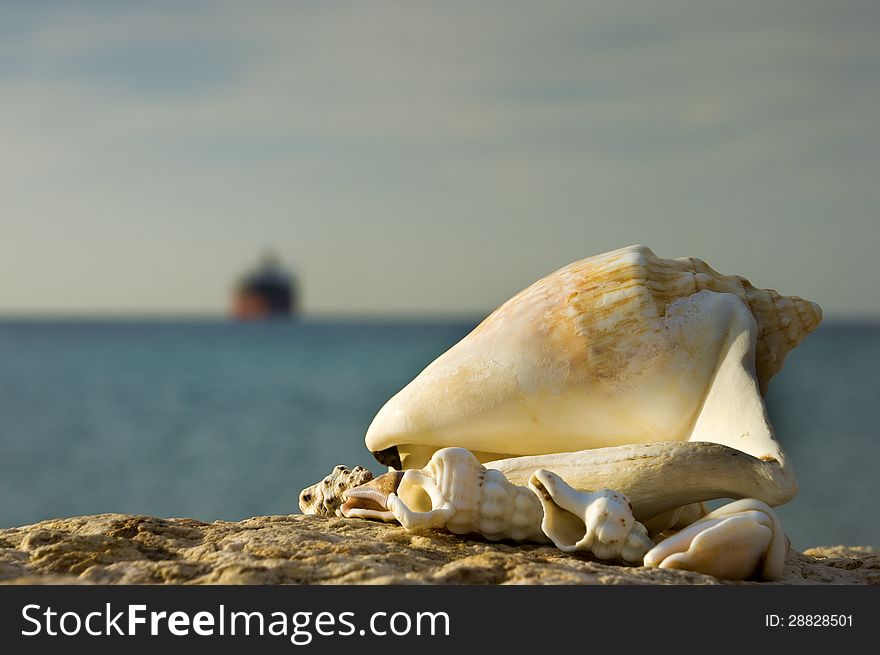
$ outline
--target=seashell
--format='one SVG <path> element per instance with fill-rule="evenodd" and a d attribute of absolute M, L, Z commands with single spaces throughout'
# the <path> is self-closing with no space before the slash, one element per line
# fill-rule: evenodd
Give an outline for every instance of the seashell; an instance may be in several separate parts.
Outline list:
<path fill-rule="evenodd" d="M 741 299 L 756 324 L 755 370 L 761 388 L 780 369 L 786 353 L 818 324 L 822 314 L 815 304 L 753 287 L 742 277 L 721 275 L 698 259 L 661 260 L 644 246 L 634 246 L 573 263 L 530 286 L 496 310 L 471 333 L 433 363 L 382 408 L 367 431 L 366 444 L 374 453 L 395 447 L 405 456 L 407 446 L 461 446 L 486 453 L 492 460 L 505 456 L 563 452 L 626 443 L 686 439 L 716 366 L 705 366 L 718 361 L 724 326 L 710 320 L 693 321 L 691 304 L 680 303 L 705 290 Z M 651 412 L 625 404 L 634 397 L 643 399 L 646 390 L 656 391 L 669 407 L 664 413 L 652 405 Z M 536 443 L 536 434 L 550 442 Z"/>
<path fill-rule="evenodd" d="M 654 546 L 643 525 L 634 520 L 628 500 L 621 494 L 605 489 L 590 493 L 576 491 L 550 471 L 536 471 L 528 487 L 511 485 L 499 471 L 485 469 L 470 451 L 459 448 L 445 448 L 436 452 L 425 468 L 389 472 L 347 492 L 341 511 L 345 517 L 398 521 L 408 532 L 439 528 L 458 534 L 477 533 L 490 540 L 510 539 L 518 541 L 552 542 L 565 552 L 588 552 L 601 559 L 614 559 L 641 564 L 644 556 Z"/>
<path fill-rule="evenodd" d="M 662 541 L 644 556 L 644 566 L 692 570 L 724 579 L 739 580 L 751 579 L 774 580 L 782 576 L 788 541 L 775 514 L 766 504 L 754 499 L 743 499 L 724 506 L 710 513 L 674 535 Z"/>
<path fill-rule="evenodd" d="M 344 493 L 350 488 L 362 485 L 373 478 L 373 474 L 368 470 L 360 466 L 349 469 L 343 465 L 337 465 L 323 480 L 302 490 L 299 495 L 299 506 L 302 513 L 307 515 L 342 516 L 340 509 Z"/>
<path fill-rule="evenodd" d="M 545 470 L 537 470 L 531 477 L 529 485 L 541 502 L 544 509 L 542 530 L 560 550 L 567 552 L 588 551 L 600 559 L 616 559 L 631 563 L 642 563 L 645 554 L 654 547 L 654 543 L 649 537 L 646 527 L 634 519 L 630 503 L 625 496 L 609 489 L 603 489 L 593 492 L 583 492 L 575 490 L 556 474 Z"/>
<path fill-rule="evenodd" d="M 632 504 L 634 517 L 641 522 L 653 525 L 657 516 L 691 505 L 718 498 L 758 498 L 771 505 L 781 505 L 795 496 L 798 488 L 791 465 L 787 461 L 781 467 L 777 459 L 764 460 L 724 445 L 708 442 L 660 442 L 656 443 L 507 459 L 486 463 L 487 468 L 498 470 L 515 484 L 528 479 L 535 470 L 548 468 L 580 490 L 612 488 L 626 495 Z M 781 449 L 777 456 L 781 459 Z"/>
<path fill-rule="evenodd" d="M 398 522 L 397 518 L 388 507 L 389 496 L 398 491 L 404 472 L 399 471 L 393 471 L 374 478 L 366 483 L 347 490 L 343 495 L 343 502 L 340 508 L 340 515 L 349 518 L 357 518 L 376 519 L 388 522 Z M 439 505 L 443 504 L 442 499 L 435 496 L 431 498 Z"/>
<path fill-rule="evenodd" d="M 460 448 L 446 448 L 437 451 L 424 468 L 385 474 L 366 484 L 348 491 L 341 513 L 348 517 L 377 518 L 384 520 L 397 520 L 408 531 L 419 531 L 441 527 L 455 534 L 477 533 L 492 541 L 504 539 L 543 542 L 548 540 L 541 530 L 543 511 L 542 504 L 530 489 L 511 485 L 500 472 L 487 470 L 468 450 Z"/>
<path fill-rule="evenodd" d="M 466 337 L 432 363 L 380 410 L 366 433 L 366 444 L 381 462 L 403 469 L 422 468 L 439 448 L 464 447 L 515 485 L 525 485 L 538 468 L 552 471 L 578 490 L 612 488 L 629 497 L 639 522 L 689 504 L 721 497 L 754 497 L 772 505 L 788 501 L 798 491 L 794 474 L 770 426 L 762 395 L 770 378 L 781 369 L 786 354 L 820 323 L 822 311 L 814 303 L 754 287 L 742 277 L 719 274 L 699 259 L 661 259 L 645 246 L 633 246 L 573 263 L 533 284 L 497 309 Z"/>

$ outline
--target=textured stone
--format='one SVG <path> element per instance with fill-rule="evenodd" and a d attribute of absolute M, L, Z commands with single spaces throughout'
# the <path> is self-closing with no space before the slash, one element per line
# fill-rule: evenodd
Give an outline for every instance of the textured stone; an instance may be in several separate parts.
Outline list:
<path fill-rule="evenodd" d="M 0 530 L 0 581 L 7 583 L 238 584 L 660 584 L 719 584 L 715 578 L 691 572 L 619 566 L 601 563 L 584 556 L 567 554 L 549 546 L 486 542 L 439 532 L 411 535 L 398 526 L 353 519 L 297 515 L 256 517 L 237 522 L 205 523 L 191 519 L 166 519 L 144 516 L 105 514 L 46 521 L 28 526 Z M 788 553 L 784 584 L 880 584 L 880 552 L 873 548 L 836 546 Z"/>

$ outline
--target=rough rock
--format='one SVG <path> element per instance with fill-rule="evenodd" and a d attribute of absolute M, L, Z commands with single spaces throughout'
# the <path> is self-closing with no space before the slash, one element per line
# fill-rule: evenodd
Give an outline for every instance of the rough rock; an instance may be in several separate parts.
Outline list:
<path fill-rule="evenodd" d="M 605 564 L 580 555 L 566 554 L 550 546 L 487 542 L 439 532 L 414 535 L 397 526 L 354 519 L 297 515 L 256 517 L 237 522 L 206 523 L 195 520 L 104 514 L 52 520 L 18 528 L 0 529 L 0 581 L 7 583 L 245 584 L 717 584 L 722 581 L 696 573 Z M 867 547 L 835 546 L 788 553 L 784 584 L 880 584 L 880 551 Z"/>

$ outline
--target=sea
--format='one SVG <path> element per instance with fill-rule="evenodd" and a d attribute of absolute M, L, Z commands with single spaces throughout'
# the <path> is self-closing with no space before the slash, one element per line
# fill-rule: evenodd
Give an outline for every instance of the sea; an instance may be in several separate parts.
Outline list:
<path fill-rule="evenodd" d="M 382 472 L 362 442 L 367 427 L 381 405 L 433 360 L 470 331 L 478 321 L 295 321 L 239 323 L 216 320 L 0 320 L 0 527 L 18 526 L 56 517 L 107 512 L 234 520 L 256 515 L 297 513 L 299 489 L 321 479 L 335 464 L 360 465 Z M 777 512 L 795 547 L 839 544 L 880 546 L 880 325 L 826 323 L 790 355 L 782 372 L 771 381 L 767 399 L 771 420 L 794 466 L 800 483 L 800 495 Z"/>

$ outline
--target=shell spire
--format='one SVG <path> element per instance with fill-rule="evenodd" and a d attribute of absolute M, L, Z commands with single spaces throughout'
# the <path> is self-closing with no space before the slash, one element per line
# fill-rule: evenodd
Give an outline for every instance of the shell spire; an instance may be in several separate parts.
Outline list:
<path fill-rule="evenodd" d="M 772 289 L 763 289 L 753 286 L 748 279 L 737 275 L 724 275 L 716 271 L 705 262 L 697 258 L 663 259 L 658 257 L 646 246 L 631 246 L 623 251 L 639 251 L 646 261 L 650 281 L 652 272 L 661 280 L 679 273 L 680 282 L 686 282 L 688 277 L 692 277 L 693 288 L 673 286 L 668 302 L 705 289 L 720 293 L 733 293 L 747 305 L 757 324 L 756 371 L 762 395 L 766 390 L 770 379 L 782 369 L 786 355 L 817 327 L 823 318 L 821 308 L 815 303 L 796 296 L 785 296 Z"/>
<path fill-rule="evenodd" d="M 783 368 L 784 360 L 788 353 L 800 344 L 807 335 L 817 328 L 822 319 L 822 310 L 816 303 L 794 296 L 783 296 L 772 290 L 758 289 L 750 286 L 746 290 L 747 297 L 746 301 L 758 325 L 759 329 L 756 346 L 756 363 L 757 375 L 762 394 L 766 393 L 769 380 Z"/>

